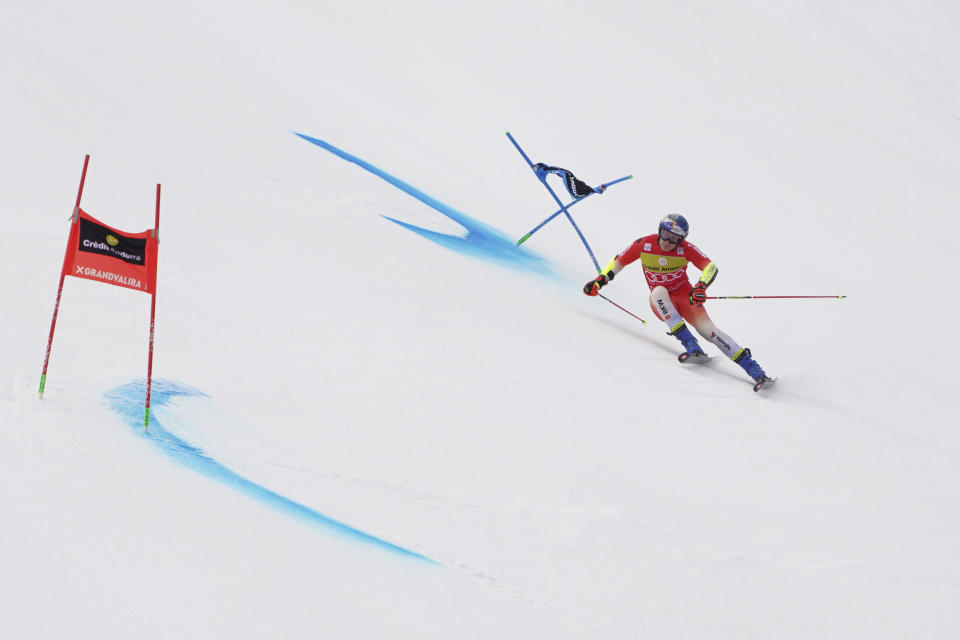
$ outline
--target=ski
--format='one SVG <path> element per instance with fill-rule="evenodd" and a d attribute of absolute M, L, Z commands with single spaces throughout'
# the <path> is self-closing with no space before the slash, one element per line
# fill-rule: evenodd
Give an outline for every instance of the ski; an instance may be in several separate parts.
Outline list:
<path fill-rule="evenodd" d="M 777 378 L 773 377 L 764 376 L 756 382 L 753 388 L 754 392 L 757 392 L 766 387 L 772 385 L 776 382 Z"/>
<path fill-rule="evenodd" d="M 693 354 L 685 351 L 678 356 L 678 360 L 681 364 L 694 365 L 701 365 L 706 364 L 714 358 L 705 354 Z M 763 376 L 760 380 L 756 381 L 753 387 L 754 392 L 758 392 L 764 388 L 773 385 L 778 378 L 774 377 Z"/>
<path fill-rule="evenodd" d="M 713 358 L 705 354 L 692 354 L 688 352 L 683 352 L 678 357 L 678 362 L 685 364 L 705 364 Z"/>

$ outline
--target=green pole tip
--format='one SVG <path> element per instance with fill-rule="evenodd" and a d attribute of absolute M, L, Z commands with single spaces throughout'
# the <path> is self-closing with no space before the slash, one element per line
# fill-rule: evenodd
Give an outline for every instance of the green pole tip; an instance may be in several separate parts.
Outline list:
<path fill-rule="evenodd" d="M 530 234 L 526 234 L 521 238 L 517 241 L 517 246 L 518 246 L 525 242 L 530 236 Z"/>

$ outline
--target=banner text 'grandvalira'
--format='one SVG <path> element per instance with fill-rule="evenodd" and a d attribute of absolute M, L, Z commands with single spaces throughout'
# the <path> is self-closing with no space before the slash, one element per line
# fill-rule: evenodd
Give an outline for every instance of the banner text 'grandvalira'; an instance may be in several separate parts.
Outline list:
<path fill-rule="evenodd" d="M 73 225 L 64 267 L 66 275 L 93 280 L 154 294 L 156 285 L 157 239 L 154 230 L 131 234 L 109 227 L 78 208 L 78 224 Z"/>

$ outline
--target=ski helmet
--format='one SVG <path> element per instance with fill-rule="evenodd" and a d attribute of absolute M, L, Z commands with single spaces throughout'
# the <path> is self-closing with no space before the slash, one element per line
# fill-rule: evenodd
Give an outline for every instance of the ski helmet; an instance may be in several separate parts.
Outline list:
<path fill-rule="evenodd" d="M 681 241 L 686 238 L 689 231 L 689 225 L 686 219 L 681 214 L 669 214 L 662 219 L 659 226 L 658 236 L 662 239 L 664 231 L 674 234 L 680 237 Z"/>

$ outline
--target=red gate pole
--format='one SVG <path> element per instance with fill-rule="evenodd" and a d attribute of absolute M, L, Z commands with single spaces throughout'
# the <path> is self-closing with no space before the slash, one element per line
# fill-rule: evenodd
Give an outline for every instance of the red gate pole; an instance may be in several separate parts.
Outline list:
<path fill-rule="evenodd" d="M 74 231 L 78 222 L 79 205 L 80 203 L 90 156 L 86 153 L 84 161 L 78 193 L 72 216 L 71 230 L 68 236 L 68 240 L 61 272 L 56 299 L 54 312 L 52 318 L 39 389 L 39 393 L 41 397 L 44 391 L 47 372 L 57 318 L 66 272 L 66 262 L 70 252 L 71 244 L 74 240 Z"/>
<path fill-rule="evenodd" d="M 151 294 L 151 313 L 149 333 L 148 361 L 147 372 L 144 429 L 144 432 L 148 431 L 150 415 L 150 404 L 152 381 L 152 371 L 154 347 L 154 334 L 156 302 L 156 281 Z M 155 226 L 153 232 L 158 244 L 160 206 L 161 185 L 157 183 L 156 199 Z"/>

